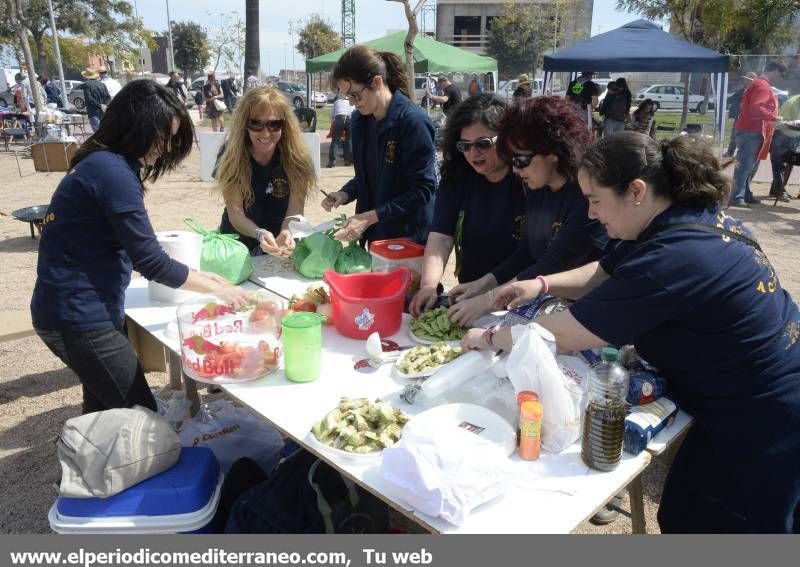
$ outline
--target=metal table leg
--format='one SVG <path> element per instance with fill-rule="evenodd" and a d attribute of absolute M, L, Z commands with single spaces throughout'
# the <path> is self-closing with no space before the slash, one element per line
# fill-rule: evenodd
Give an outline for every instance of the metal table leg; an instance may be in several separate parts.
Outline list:
<path fill-rule="evenodd" d="M 166 368 L 170 384 L 170 388 L 177 390 L 184 389 L 187 398 L 191 403 L 191 415 L 194 416 L 200 408 L 200 399 L 197 390 L 196 382 L 183 373 L 180 357 L 169 349 L 164 347 Z"/>
<path fill-rule="evenodd" d="M 643 490 L 641 478 L 641 474 L 639 474 L 629 483 L 628 487 L 631 510 L 632 532 L 635 534 L 646 534 L 646 522 L 644 513 L 643 494 Z"/>

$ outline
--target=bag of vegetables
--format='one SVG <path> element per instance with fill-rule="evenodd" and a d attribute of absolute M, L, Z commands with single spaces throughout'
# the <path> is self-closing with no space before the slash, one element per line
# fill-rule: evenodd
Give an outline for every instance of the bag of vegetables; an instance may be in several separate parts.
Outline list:
<path fill-rule="evenodd" d="M 308 279 L 320 279 L 325 270 L 334 268 L 338 257 L 343 248 L 341 243 L 325 232 L 318 232 L 300 240 L 292 254 L 292 259 L 298 272 Z"/>

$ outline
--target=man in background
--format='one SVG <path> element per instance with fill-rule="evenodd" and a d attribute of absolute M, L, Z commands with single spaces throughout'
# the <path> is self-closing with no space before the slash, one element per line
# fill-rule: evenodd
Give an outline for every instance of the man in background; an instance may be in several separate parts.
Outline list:
<path fill-rule="evenodd" d="M 77 88 L 83 89 L 86 110 L 90 125 L 93 131 L 98 131 L 103 114 L 111 100 L 111 97 L 107 88 L 104 83 L 100 81 L 100 76 L 97 70 L 88 68 L 80 73 L 87 80 Z"/>
<path fill-rule="evenodd" d="M 427 94 L 431 101 L 442 104 L 443 113 L 447 116 L 461 101 L 461 94 L 458 88 L 451 82 L 447 76 L 442 75 L 438 77 L 438 83 L 439 87 L 442 91 L 442 95 L 435 95 L 428 90 Z"/>
<path fill-rule="evenodd" d="M 180 73 L 174 70 L 169 73 L 170 78 L 166 86 L 185 106 L 186 102 L 188 99 L 188 91 L 182 80 Z"/>
<path fill-rule="evenodd" d="M 800 148 L 800 95 L 795 94 L 780 107 L 780 121 L 776 126 L 770 149 L 770 156 L 773 178 L 769 196 L 773 199 L 777 198 L 785 202 L 790 201 L 791 197 L 784 187 L 783 180 L 788 162 L 793 159 L 794 155 Z"/>
<path fill-rule="evenodd" d="M 468 93 L 470 96 L 478 94 L 483 93 L 484 89 L 482 83 L 480 82 L 477 74 L 473 74 L 470 82 L 468 86 Z"/>
<path fill-rule="evenodd" d="M 221 81 L 220 84 L 223 91 L 224 101 L 227 107 L 227 112 L 232 115 L 238 93 L 238 89 L 233 76 L 229 74 L 229 76 Z"/>
<path fill-rule="evenodd" d="M 527 74 L 520 74 L 518 77 L 517 87 L 512 95 L 512 101 L 516 103 L 530 97 L 532 93 L 532 89 L 530 80 Z"/>
<path fill-rule="evenodd" d="M 122 87 L 120 83 L 116 80 L 112 78 L 105 66 L 100 66 L 98 72 L 100 77 L 100 81 L 105 85 L 109 95 L 112 98 L 120 91 Z"/>
<path fill-rule="evenodd" d="M 343 149 L 345 166 L 352 166 L 352 146 L 350 136 L 350 130 L 351 114 L 353 109 L 346 97 L 338 93 L 331 110 L 331 142 L 329 150 L 329 159 L 327 165 L 328 168 L 335 167 L 336 157 L 336 148 L 339 144 L 343 144 Z M 342 141 L 343 133 L 347 139 Z"/>
<path fill-rule="evenodd" d="M 581 110 L 580 115 L 585 122 L 590 123 L 590 115 L 597 107 L 600 94 L 600 88 L 596 83 L 592 81 L 593 76 L 593 72 L 584 71 L 579 77 L 569 83 L 566 94 L 566 98 L 574 103 Z"/>

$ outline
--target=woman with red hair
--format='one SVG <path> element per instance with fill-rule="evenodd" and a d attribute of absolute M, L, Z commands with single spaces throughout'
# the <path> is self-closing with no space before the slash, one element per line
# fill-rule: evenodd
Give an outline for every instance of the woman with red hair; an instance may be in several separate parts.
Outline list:
<path fill-rule="evenodd" d="M 482 278 L 455 287 L 450 293 L 450 320 L 461 325 L 469 325 L 482 315 L 491 311 L 494 287 L 510 281 L 531 279 L 577 267 L 600 257 L 608 242 L 608 237 L 602 224 L 587 217 L 588 205 L 577 182 L 578 165 L 591 142 L 590 136 L 574 105 L 558 97 L 537 97 L 509 107 L 500 125 L 496 150 L 521 178 L 527 188 L 526 221 L 523 236 L 514 254 Z"/>

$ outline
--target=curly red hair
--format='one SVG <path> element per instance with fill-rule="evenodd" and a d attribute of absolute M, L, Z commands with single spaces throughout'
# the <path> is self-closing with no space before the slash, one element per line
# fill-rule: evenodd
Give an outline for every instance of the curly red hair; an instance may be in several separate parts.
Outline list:
<path fill-rule="evenodd" d="M 519 151 L 542 155 L 556 155 L 558 159 L 557 168 L 558 173 L 568 180 L 576 181 L 578 168 L 584 154 L 591 143 L 591 135 L 576 106 L 569 101 L 555 96 L 546 96 L 529 99 L 524 99 L 508 108 L 501 122 L 497 143 L 497 152 L 508 163 L 514 154 L 512 146 Z"/>

